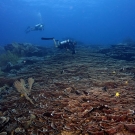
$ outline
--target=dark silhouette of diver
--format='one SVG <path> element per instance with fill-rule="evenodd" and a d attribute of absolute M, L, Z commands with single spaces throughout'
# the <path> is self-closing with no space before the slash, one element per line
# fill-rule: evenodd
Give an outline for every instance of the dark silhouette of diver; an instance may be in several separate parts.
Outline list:
<path fill-rule="evenodd" d="M 53 38 L 45 38 L 43 37 L 40 39 L 45 40 L 53 40 L 54 42 L 55 47 L 61 49 L 66 49 L 68 52 L 68 50 L 73 52 L 71 53 L 73 54 L 77 53 L 75 51 L 75 45 L 78 43 L 74 41 L 67 39 L 69 40 L 65 40 L 60 42 L 60 41 Z"/>
<path fill-rule="evenodd" d="M 40 24 L 37 24 L 33 27 L 28 26 L 26 30 L 24 31 L 27 33 L 31 32 L 32 31 L 40 31 L 44 30 L 44 25 L 39 23 Z"/>

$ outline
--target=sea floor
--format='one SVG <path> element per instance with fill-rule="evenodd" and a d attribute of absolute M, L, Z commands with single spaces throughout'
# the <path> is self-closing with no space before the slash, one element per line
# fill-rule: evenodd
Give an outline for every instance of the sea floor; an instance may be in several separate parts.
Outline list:
<path fill-rule="evenodd" d="M 0 135 L 6 134 L 7 133 L 13 135 L 21 134 L 22 135 L 134 135 L 135 133 L 135 65 L 135 61 L 129 61 L 113 59 L 88 48 L 83 48 L 73 55 L 67 52 L 65 53 L 59 53 L 55 55 L 46 57 L 44 61 L 40 61 L 36 63 L 25 67 L 13 77 L 1 77 L 1 83 L 8 85 L 8 79 L 11 86 L 2 90 L 10 89 L 9 93 L 4 95 L 0 102 Z M 24 94 L 18 92 L 15 87 L 11 83 L 18 79 L 24 79 L 26 83 L 25 88 L 29 87 L 27 82 L 28 78 L 34 78 L 34 83 L 29 94 L 27 94 L 30 99 L 29 101 Z M 3 79 L 7 80 L 2 82 Z"/>

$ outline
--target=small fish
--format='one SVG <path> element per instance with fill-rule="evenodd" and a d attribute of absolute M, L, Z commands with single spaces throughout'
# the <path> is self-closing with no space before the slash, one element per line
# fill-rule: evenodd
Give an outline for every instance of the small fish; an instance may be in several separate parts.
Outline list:
<path fill-rule="evenodd" d="M 24 95 L 22 94 L 19 96 L 24 97 Z"/>
<path fill-rule="evenodd" d="M 116 71 L 111 72 L 114 74 L 116 74 Z"/>
<path fill-rule="evenodd" d="M 116 92 L 115 96 L 118 97 L 120 96 L 119 92 Z"/>
<path fill-rule="evenodd" d="M 125 81 L 125 84 L 128 84 L 128 81 Z"/>

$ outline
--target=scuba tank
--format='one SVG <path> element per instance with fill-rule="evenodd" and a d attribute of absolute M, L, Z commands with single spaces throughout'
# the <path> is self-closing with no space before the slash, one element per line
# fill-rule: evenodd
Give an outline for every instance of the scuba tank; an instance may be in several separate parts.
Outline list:
<path fill-rule="evenodd" d="M 69 39 L 61 42 L 60 43 L 60 44 L 64 44 L 69 42 Z"/>

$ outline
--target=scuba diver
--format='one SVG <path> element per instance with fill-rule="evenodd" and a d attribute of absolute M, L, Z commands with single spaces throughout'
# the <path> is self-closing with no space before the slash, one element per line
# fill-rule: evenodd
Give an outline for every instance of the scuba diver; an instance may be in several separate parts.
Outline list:
<path fill-rule="evenodd" d="M 28 26 L 26 30 L 24 31 L 27 33 L 31 32 L 32 31 L 40 31 L 44 30 L 44 25 L 39 23 L 40 24 L 37 24 L 33 27 Z"/>
<path fill-rule="evenodd" d="M 60 42 L 60 41 L 53 38 L 45 38 L 43 37 L 40 39 L 45 40 L 53 40 L 55 47 L 61 49 L 66 49 L 68 52 L 68 50 L 73 52 L 71 53 L 73 54 L 77 53 L 75 51 L 75 45 L 78 44 L 74 41 L 67 39 L 69 40 L 65 40 Z"/>

